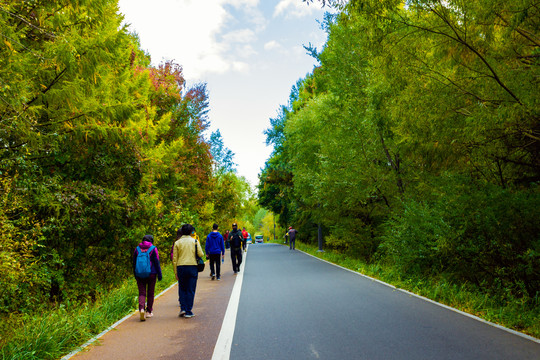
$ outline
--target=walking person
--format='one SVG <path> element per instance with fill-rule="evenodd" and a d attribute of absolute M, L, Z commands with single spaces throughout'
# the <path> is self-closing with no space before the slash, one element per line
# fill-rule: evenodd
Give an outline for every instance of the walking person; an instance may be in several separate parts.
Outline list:
<path fill-rule="evenodd" d="M 133 271 L 137 284 L 139 296 L 138 295 L 140 321 L 153 317 L 153 308 L 155 291 L 156 279 L 162 281 L 162 273 L 160 265 L 159 256 L 157 247 L 153 245 L 153 235 L 145 235 L 141 243 L 135 249 L 132 257 Z"/>
<path fill-rule="evenodd" d="M 225 248 L 228 249 L 230 248 L 229 235 L 229 230 L 227 230 L 224 235 L 225 244 Z"/>
<path fill-rule="evenodd" d="M 245 227 L 243 227 L 242 230 L 242 235 L 244 239 L 244 241 L 247 245 L 247 241 L 249 237 L 249 233 L 247 231 Z"/>
<path fill-rule="evenodd" d="M 192 311 L 194 300 L 198 276 L 197 263 L 197 256 L 202 258 L 204 255 L 199 241 L 192 237 L 194 230 L 193 226 L 189 224 L 184 224 L 177 232 L 177 240 L 175 243 L 173 251 L 173 267 L 178 284 L 179 292 L 180 311 L 179 316 L 189 318 L 194 316 Z"/>
<path fill-rule="evenodd" d="M 232 230 L 229 234 L 229 240 L 231 248 L 231 256 L 234 274 L 237 274 L 240 270 L 240 266 L 242 262 L 242 253 L 244 249 L 245 251 L 246 246 L 242 232 L 238 228 L 236 223 L 232 223 Z"/>
<path fill-rule="evenodd" d="M 296 230 L 291 226 L 289 226 L 289 229 L 287 233 L 289 240 L 290 250 L 295 250 L 295 238 L 298 231 Z"/>
<path fill-rule="evenodd" d="M 210 275 L 212 280 L 217 279 L 219 282 L 221 274 L 220 270 L 221 266 L 221 262 L 220 261 L 224 259 L 225 250 L 223 237 L 218 230 L 218 225 L 214 223 L 212 232 L 208 234 L 206 240 L 205 249 L 206 255 L 210 260 L 210 269 L 211 273 Z"/>

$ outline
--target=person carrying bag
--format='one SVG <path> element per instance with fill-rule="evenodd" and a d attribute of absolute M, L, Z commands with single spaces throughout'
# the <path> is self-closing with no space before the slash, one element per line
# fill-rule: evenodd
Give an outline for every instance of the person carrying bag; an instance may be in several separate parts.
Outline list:
<path fill-rule="evenodd" d="M 231 246 L 231 257 L 233 269 L 234 274 L 237 274 L 240 270 L 240 266 L 242 262 L 242 254 L 246 247 L 245 241 L 241 231 L 238 230 L 237 223 L 232 223 L 232 230 L 229 234 L 229 238 Z"/>
<path fill-rule="evenodd" d="M 202 261 L 204 267 L 204 254 L 198 240 L 194 239 L 191 235 L 193 231 L 193 226 L 189 224 L 184 224 L 177 232 L 177 239 L 174 245 L 173 252 L 173 269 L 178 282 L 180 310 L 179 316 L 189 318 L 194 316 L 192 311 L 198 277 L 198 256 Z M 195 252 L 193 247 L 193 243 L 195 243 Z"/>

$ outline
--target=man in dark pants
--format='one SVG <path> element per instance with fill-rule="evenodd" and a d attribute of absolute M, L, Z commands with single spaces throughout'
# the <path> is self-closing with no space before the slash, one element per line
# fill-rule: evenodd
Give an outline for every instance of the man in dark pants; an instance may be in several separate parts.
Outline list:
<path fill-rule="evenodd" d="M 244 240 L 243 236 L 242 231 L 238 230 L 237 224 L 233 222 L 232 226 L 232 230 L 229 234 L 229 238 L 231 249 L 231 256 L 233 268 L 234 273 L 237 274 L 240 270 L 240 266 L 242 262 L 242 253 L 246 246 L 246 242 Z"/>
<path fill-rule="evenodd" d="M 297 230 L 293 229 L 292 226 L 290 226 L 287 235 L 288 233 L 290 248 L 290 250 L 295 250 L 295 239 L 297 232 Z"/>
<path fill-rule="evenodd" d="M 212 232 L 207 236 L 205 245 L 206 257 L 210 259 L 210 275 L 213 281 L 215 279 L 220 280 L 221 272 L 221 261 L 224 257 L 225 251 L 224 245 L 224 241 L 222 235 L 218 231 L 218 225 L 214 223 Z"/>

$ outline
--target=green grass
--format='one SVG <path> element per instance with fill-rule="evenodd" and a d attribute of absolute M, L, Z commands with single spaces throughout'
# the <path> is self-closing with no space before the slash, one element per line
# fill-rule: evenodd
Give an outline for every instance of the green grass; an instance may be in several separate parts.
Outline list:
<path fill-rule="evenodd" d="M 453 284 L 443 278 L 405 278 L 395 269 L 388 265 L 378 263 L 372 264 L 366 264 L 358 259 L 329 250 L 318 252 L 318 247 L 296 241 L 296 248 L 314 256 L 385 282 L 400 288 L 471 314 L 486 320 L 540 339 L 540 299 L 524 299 L 513 297 L 509 294 L 503 298 L 484 293 L 481 289 L 469 284 Z"/>
<path fill-rule="evenodd" d="M 0 355 L 2 359 L 22 360 L 41 359 L 58 359 L 67 354 L 107 328 L 114 323 L 136 309 L 138 292 L 135 280 L 131 278 L 123 283 L 120 287 L 103 295 L 96 302 L 73 305 L 66 305 L 36 314 L 16 314 L 0 319 Z M 156 290 L 156 295 L 169 286 L 175 281 L 174 274 L 165 268 L 163 272 L 163 280 L 157 283 Z"/>

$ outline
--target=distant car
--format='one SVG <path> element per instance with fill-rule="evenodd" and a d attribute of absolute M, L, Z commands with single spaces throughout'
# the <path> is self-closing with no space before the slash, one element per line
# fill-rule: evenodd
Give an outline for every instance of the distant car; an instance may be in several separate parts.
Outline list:
<path fill-rule="evenodd" d="M 263 235 L 256 235 L 255 238 L 255 242 L 258 243 L 262 243 L 264 242 L 264 238 Z"/>
<path fill-rule="evenodd" d="M 248 232 L 248 238 L 247 236 L 246 242 L 247 244 L 251 244 L 252 243 L 252 239 L 250 234 Z"/>

